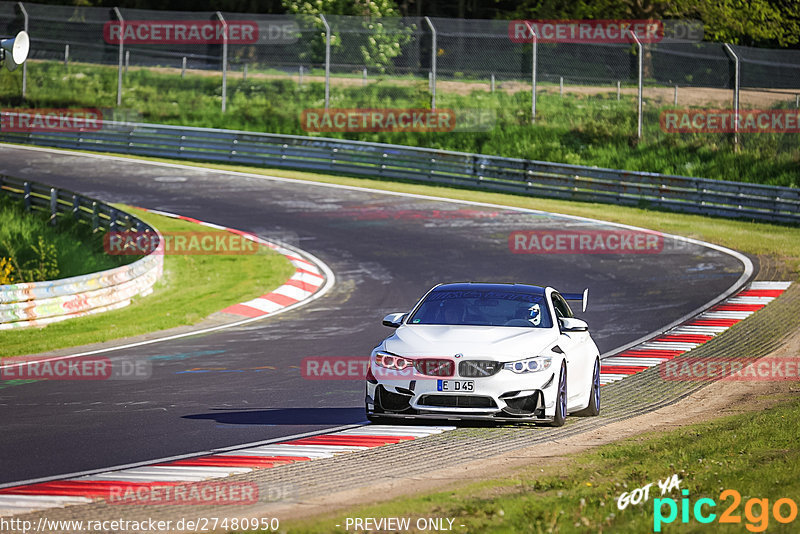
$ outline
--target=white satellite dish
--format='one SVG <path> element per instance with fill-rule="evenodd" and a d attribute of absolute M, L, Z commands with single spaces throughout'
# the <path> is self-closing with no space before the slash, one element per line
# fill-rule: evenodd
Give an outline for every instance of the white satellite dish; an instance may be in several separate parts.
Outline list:
<path fill-rule="evenodd" d="M 2 48 L 5 65 L 8 70 L 12 71 L 16 69 L 18 65 L 23 63 L 27 58 L 30 48 L 30 40 L 28 34 L 24 31 L 20 31 L 14 38 L 0 39 L 0 48 Z"/>

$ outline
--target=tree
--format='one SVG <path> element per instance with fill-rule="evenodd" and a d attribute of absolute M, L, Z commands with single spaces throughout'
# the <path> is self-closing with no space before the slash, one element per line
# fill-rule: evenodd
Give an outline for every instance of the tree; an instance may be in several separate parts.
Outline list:
<path fill-rule="evenodd" d="M 401 54 L 401 47 L 410 40 L 410 35 L 413 29 L 396 23 L 399 12 L 393 0 L 357 0 L 353 1 L 339 0 L 282 0 L 287 13 L 307 17 L 308 22 L 314 25 L 320 32 L 310 44 L 305 54 L 306 58 L 316 63 L 323 63 L 325 42 L 324 26 L 318 18 L 319 14 L 330 15 L 360 16 L 361 20 L 351 21 L 342 21 L 343 27 L 364 37 L 343 42 L 340 32 L 332 28 L 331 49 L 349 60 L 356 56 L 364 66 L 376 68 L 383 73 L 391 64 L 393 59 Z"/>

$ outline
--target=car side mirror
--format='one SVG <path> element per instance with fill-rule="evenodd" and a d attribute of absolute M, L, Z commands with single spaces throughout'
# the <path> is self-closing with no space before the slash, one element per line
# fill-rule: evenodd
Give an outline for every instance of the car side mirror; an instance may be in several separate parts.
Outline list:
<path fill-rule="evenodd" d="M 574 318 L 559 318 L 559 322 L 561 327 L 561 330 L 567 332 L 573 332 L 588 331 L 588 324 L 584 321 L 580 319 Z"/>
<path fill-rule="evenodd" d="M 387 315 L 383 318 L 382 325 L 393 328 L 397 328 L 401 325 L 407 314 L 405 313 L 392 313 Z"/>

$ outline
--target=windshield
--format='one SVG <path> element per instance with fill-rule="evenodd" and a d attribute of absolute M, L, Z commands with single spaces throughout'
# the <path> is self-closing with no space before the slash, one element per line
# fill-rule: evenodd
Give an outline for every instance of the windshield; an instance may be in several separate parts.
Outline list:
<path fill-rule="evenodd" d="M 552 322 L 543 296 L 510 291 L 450 290 L 432 291 L 407 323 L 415 325 L 419 324 L 499 326 L 541 328 L 551 328 Z"/>

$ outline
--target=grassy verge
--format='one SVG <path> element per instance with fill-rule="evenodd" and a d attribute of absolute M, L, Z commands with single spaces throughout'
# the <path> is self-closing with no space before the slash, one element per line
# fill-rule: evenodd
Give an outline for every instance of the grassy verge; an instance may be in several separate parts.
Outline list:
<path fill-rule="evenodd" d="M 550 91 L 537 95 L 537 124 L 530 125 L 530 91 L 491 93 L 450 82 L 437 89 L 438 108 L 489 110 L 497 115 L 496 125 L 490 131 L 437 133 L 426 132 L 328 133 L 324 136 L 446 149 L 559 162 L 791 186 L 800 185 L 800 134 L 741 134 L 741 151 L 734 153 L 731 134 L 666 134 L 660 127 L 660 111 L 674 106 L 664 104 L 660 97 L 645 99 L 643 142 L 636 138 L 636 106 L 633 97 L 625 96 L 618 102 L 614 90 L 599 94 L 566 94 L 563 98 Z M 280 78 L 253 71 L 245 81 L 237 75 L 229 77 L 227 112 L 221 113 L 221 77 L 213 73 L 189 74 L 182 80 L 178 70 L 133 68 L 125 75 L 122 108 L 115 109 L 117 67 L 77 64 L 66 67 L 59 62 L 31 61 L 28 65 L 28 98 L 21 102 L 19 73 L 0 78 L 0 103 L 4 106 L 35 107 L 109 107 L 107 118 L 131 117 L 148 122 L 305 135 L 299 118 L 304 109 L 324 106 L 324 85 L 315 81 L 300 86 L 294 78 Z M 429 108 L 430 94 L 425 81 L 383 77 L 365 87 L 333 83 L 331 90 L 331 108 Z"/>
<path fill-rule="evenodd" d="M 796 438 L 800 431 L 800 401 L 795 397 L 791 402 L 763 411 L 724 418 L 659 435 L 652 434 L 601 447 L 595 451 L 572 456 L 566 461 L 546 466 L 532 465 L 511 477 L 484 481 L 454 490 L 396 499 L 387 504 L 356 508 L 327 518 L 281 524 L 289 532 L 342 532 L 346 518 L 412 517 L 412 523 L 419 517 L 452 518 L 455 532 L 595 532 L 638 533 L 654 531 L 654 517 L 660 509 L 663 518 L 669 517 L 669 504 L 656 505 L 656 499 L 675 499 L 678 514 L 671 524 L 662 525 L 663 532 L 761 532 L 767 526 L 769 532 L 796 532 L 800 519 L 781 525 L 771 513 L 777 499 L 790 498 L 797 504 L 800 493 L 800 452 Z M 621 496 L 653 482 L 648 500 L 619 510 L 617 502 Z M 719 496 L 723 490 L 736 490 L 742 500 L 732 512 L 741 523 L 721 526 L 719 519 L 724 510 L 734 505 L 733 497 Z M 695 503 L 702 498 L 712 499 L 717 507 L 702 506 L 702 514 L 716 513 L 715 521 L 702 525 L 693 515 Z M 681 481 L 680 489 L 674 488 L 662 496 L 656 481 L 670 479 L 675 473 Z M 682 525 L 682 490 L 688 490 L 688 522 Z M 769 499 L 766 511 L 758 504 L 747 504 L 752 499 Z M 789 505 L 783 505 L 782 516 L 790 516 Z"/>
<path fill-rule="evenodd" d="M 101 234 L 93 235 L 89 227 L 67 218 L 60 219 L 57 228 L 48 223 L 49 215 L 38 211 L 26 212 L 21 202 L 0 193 L 0 263 L 6 264 L 6 271 L 0 266 L 0 285 L 24 282 L 35 282 L 49 279 L 70 277 L 110 269 L 132 262 L 136 258 L 128 256 L 111 256 L 103 253 Z"/>
<path fill-rule="evenodd" d="M 282 256 L 264 247 L 255 255 L 167 255 L 164 259 L 164 274 L 151 295 L 137 298 L 126 308 L 54 324 L 41 328 L 6 331 L 0 332 L 0 357 L 36 353 L 67 347 L 107 341 L 195 323 L 212 313 L 232 304 L 256 297 L 278 286 L 290 277 L 295 268 Z M 205 227 L 124 207 L 163 232 L 212 231 Z"/>

